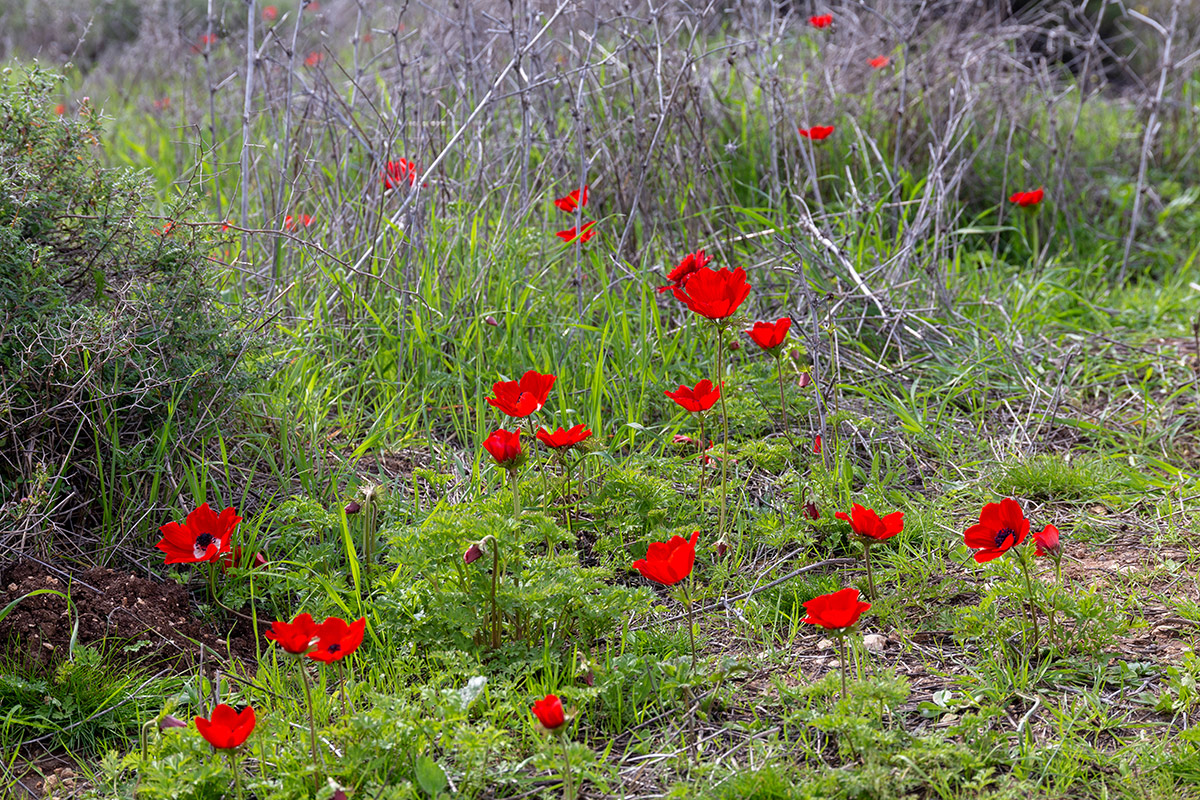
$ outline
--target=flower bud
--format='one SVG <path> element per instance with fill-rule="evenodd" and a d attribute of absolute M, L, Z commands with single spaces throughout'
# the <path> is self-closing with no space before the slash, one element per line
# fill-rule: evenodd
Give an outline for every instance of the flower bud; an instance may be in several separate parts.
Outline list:
<path fill-rule="evenodd" d="M 817 434 L 813 441 L 813 454 L 822 454 L 822 438 L 820 434 Z"/>
<path fill-rule="evenodd" d="M 814 502 L 810 501 L 805 504 L 805 513 L 811 520 L 818 520 L 820 516 L 817 506 Z"/>
<path fill-rule="evenodd" d="M 188 723 L 172 715 L 165 715 L 159 720 L 158 725 L 160 730 L 164 730 L 170 728 L 186 728 Z"/>
<path fill-rule="evenodd" d="M 717 542 L 715 546 L 718 559 L 723 559 L 725 556 L 729 548 L 728 544 L 723 538 Z"/>
<path fill-rule="evenodd" d="M 732 340 L 729 344 L 729 349 L 734 351 L 741 350 L 741 344 L 736 340 Z"/>
<path fill-rule="evenodd" d="M 483 555 L 483 551 L 479 543 L 473 543 L 466 551 L 463 556 L 464 563 L 469 564 L 478 559 Z"/>
<path fill-rule="evenodd" d="M 484 321 L 487 325 L 495 327 L 499 327 L 499 322 L 492 315 L 486 316 Z"/>
<path fill-rule="evenodd" d="M 800 374 L 798 382 L 800 388 L 804 388 L 811 384 L 812 380 L 811 376 L 809 372 L 804 372 Z"/>
<path fill-rule="evenodd" d="M 351 515 L 358 514 L 361 510 L 361 504 L 353 499 L 346 505 L 344 510 L 347 515 Z"/>
<path fill-rule="evenodd" d="M 798 362 L 802 361 L 803 355 L 800 349 L 792 349 L 789 354 L 792 360 Z"/>

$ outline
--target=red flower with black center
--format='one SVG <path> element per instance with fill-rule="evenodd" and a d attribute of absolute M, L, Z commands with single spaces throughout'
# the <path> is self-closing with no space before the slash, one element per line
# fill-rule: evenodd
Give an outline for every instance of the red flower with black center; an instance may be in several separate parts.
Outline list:
<path fill-rule="evenodd" d="M 670 290 L 682 288 L 687 279 L 699 269 L 705 267 L 713 260 L 711 256 L 706 255 L 705 251 L 702 249 L 685 256 L 679 264 L 667 275 L 668 285 L 658 287 L 657 291 L 661 293 Z"/>
<path fill-rule="evenodd" d="M 809 615 L 802 622 L 816 625 L 835 633 L 843 633 L 856 624 L 863 613 L 871 608 L 871 604 L 859 600 L 859 591 L 853 587 L 847 587 L 839 591 L 819 596 L 803 604 Z"/>
<path fill-rule="evenodd" d="M 310 658 L 327 663 L 342 660 L 356 650 L 363 641 L 365 629 L 365 616 L 351 623 L 336 617 L 330 617 L 316 627 L 317 644 L 316 649 L 307 654 Z"/>
<path fill-rule="evenodd" d="M 554 200 L 554 205 L 561 210 L 565 212 L 571 213 L 576 211 L 576 209 L 586 207 L 588 203 L 588 186 L 586 183 L 581 189 L 576 189 L 565 196 Z"/>
<path fill-rule="evenodd" d="M 530 369 L 518 381 L 500 381 L 493 384 L 494 398 L 485 398 L 488 403 L 509 417 L 524 418 L 543 408 L 557 377 L 552 374 L 542 374 Z"/>
<path fill-rule="evenodd" d="M 696 270 L 683 285 L 673 289 L 674 296 L 695 312 L 713 321 L 722 321 L 733 315 L 748 295 L 751 287 L 746 281 L 745 271 L 740 267 L 732 271 L 727 269 L 714 270 L 704 267 Z"/>
<path fill-rule="evenodd" d="M 579 444 L 591 436 L 592 432 L 583 423 L 566 430 L 560 427 L 552 433 L 542 427 L 537 433 L 537 438 L 547 446 L 556 449 L 569 448 Z"/>
<path fill-rule="evenodd" d="M 1059 554 L 1060 546 L 1060 533 L 1054 525 L 1046 525 L 1042 531 L 1033 533 L 1033 537 L 1036 544 L 1035 557 L 1041 557 L 1048 555 L 1054 557 Z"/>
<path fill-rule="evenodd" d="M 699 534 L 696 530 L 689 539 L 676 535 L 667 542 L 655 542 L 650 544 L 645 558 L 634 562 L 633 568 L 639 571 L 645 578 L 664 585 L 672 586 L 687 578 L 691 573 L 694 565 L 695 549 Z"/>
<path fill-rule="evenodd" d="M 567 243 L 572 243 L 577 239 L 581 242 L 586 242 L 593 238 L 596 233 L 594 226 L 598 223 L 591 221 L 582 226 L 577 234 L 577 226 L 566 230 L 560 231 L 554 234 Z"/>
<path fill-rule="evenodd" d="M 889 65 L 890 59 L 886 56 L 880 55 L 869 60 L 868 63 L 873 69 L 880 69 Z"/>
<path fill-rule="evenodd" d="M 791 321 L 790 317 L 784 317 L 773 323 L 756 321 L 752 328 L 745 331 L 755 343 L 772 354 L 777 354 L 784 342 L 790 329 Z"/>
<path fill-rule="evenodd" d="M 999 503 L 987 503 L 982 509 L 979 523 L 966 530 L 964 536 L 965 546 L 980 550 L 973 556 L 978 563 L 984 563 L 997 558 L 1023 542 L 1030 530 L 1030 522 L 1025 516 L 1019 504 L 1013 498 L 1005 498 Z"/>
<path fill-rule="evenodd" d="M 534 703 L 531 710 L 538 721 L 546 730 L 553 731 L 565 725 L 565 713 L 560 698 L 550 693 L 542 699 Z"/>
<path fill-rule="evenodd" d="M 273 622 L 271 628 L 264 634 L 265 638 L 275 641 L 289 654 L 298 655 L 304 655 L 311 649 L 312 645 L 318 634 L 318 626 L 309 613 L 303 613 L 294 618 L 290 624 L 280 621 Z"/>
<path fill-rule="evenodd" d="M 665 395 L 669 397 L 686 410 L 693 413 L 698 413 L 709 410 L 720 397 L 720 387 L 715 387 L 709 379 L 703 379 L 692 388 L 682 385 L 673 393 L 669 391 L 664 391 Z"/>
<path fill-rule="evenodd" d="M 225 704 L 219 704 L 214 708 L 210 720 L 200 716 L 195 716 L 195 723 L 199 732 L 215 749 L 234 749 L 243 744 L 256 725 L 256 717 L 254 709 L 248 706 L 240 712 Z"/>
<path fill-rule="evenodd" d="M 217 515 L 206 502 L 187 515 L 186 522 L 182 524 L 172 521 L 161 527 L 162 538 L 156 547 L 165 553 L 165 564 L 182 563 L 193 563 L 216 560 L 220 554 L 228 552 L 233 531 L 242 519 L 231 506 Z"/>
<path fill-rule="evenodd" d="M 851 514 L 840 512 L 835 513 L 835 518 L 850 522 L 854 535 L 865 538 L 879 541 L 890 538 L 900 533 L 903 528 L 903 512 L 895 512 L 882 518 L 872 509 L 867 508 L 853 502 Z"/>
<path fill-rule="evenodd" d="M 805 138 L 815 141 L 824 140 L 834 132 L 836 126 L 821 126 L 817 125 L 808 129 L 800 128 L 798 130 L 800 135 Z"/>
<path fill-rule="evenodd" d="M 507 469 L 516 469 L 524 463 L 525 458 L 520 441 L 520 431 L 508 431 L 504 429 L 497 429 L 484 442 L 484 447 L 495 460 L 498 466 Z"/>
<path fill-rule="evenodd" d="M 830 26 L 833 22 L 833 17 L 830 13 L 823 15 L 814 15 L 809 18 L 809 22 L 811 26 L 818 29 L 822 29 Z"/>
<path fill-rule="evenodd" d="M 399 189 L 405 182 L 410 187 L 414 186 L 420 172 L 416 162 L 402 158 L 392 161 L 388 161 L 381 179 L 385 190 Z M 428 186 L 424 182 L 422 186 Z"/>
<path fill-rule="evenodd" d="M 1044 188 L 1040 187 L 1038 189 L 1030 191 L 1019 191 L 1010 196 L 1009 200 L 1020 207 L 1025 208 L 1038 205 L 1043 199 L 1044 195 Z"/>

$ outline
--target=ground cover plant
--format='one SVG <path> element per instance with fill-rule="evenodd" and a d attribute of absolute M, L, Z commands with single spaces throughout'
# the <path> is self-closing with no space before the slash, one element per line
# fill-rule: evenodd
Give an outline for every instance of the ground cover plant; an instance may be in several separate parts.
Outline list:
<path fill-rule="evenodd" d="M 7 795 L 106 798 L 743 798 L 1192 797 L 1199 779 L 1196 549 L 1200 309 L 1197 101 L 1200 19 L 1186 2 L 1097 2 L 351 3 L 180 2 L 67 4 L 41 0 L 1 11 L 0 176 L 0 784 Z"/>

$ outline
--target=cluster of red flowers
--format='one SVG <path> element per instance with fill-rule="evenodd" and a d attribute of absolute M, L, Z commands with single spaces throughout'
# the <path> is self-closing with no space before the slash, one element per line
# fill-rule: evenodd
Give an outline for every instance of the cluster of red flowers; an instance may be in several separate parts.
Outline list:
<path fill-rule="evenodd" d="M 964 534 L 964 542 L 967 547 L 977 550 L 973 558 L 979 563 L 985 563 L 1000 557 L 1023 543 L 1031 531 L 1031 522 L 1025 515 L 1019 503 L 1011 498 L 1003 498 L 1000 503 L 986 503 L 981 511 L 979 523 L 967 529 Z M 1057 556 L 1059 551 L 1059 531 L 1054 525 L 1046 525 L 1042 531 L 1033 534 L 1036 549 L 1035 556 Z"/>
<path fill-rule="evenodd" d="M 486 402 L 506 416 L 516 419 L 525 419 L 542 410 L 557 379 L 557 375 L 540 373 L 535 370 L 528 370 L 520 379 L 511 381 L 498 381 L 493 384 L 493 397 L 486 398 Z M 520 430 L 509 430 L 501 428 L 492 432 L 483 445 L 499 467 L 513 471 L 523 465 L 526 459 L 520 440 Z M 580 444 L 592 435 L 592 431 L 582 424 L 578 424 L 568 429 L 558 428 L 552 432 L 543 427 L 537 431 L 536 439 L 552 450 L 565 450 Z"/>
<path fill-rule="evenodd" d="M 285 217 L 283 228 L 287 231 L 295 230 L 299 227 L 309 227 L 315 221 L 315 217 L 308 214 L 301 214 L 295 217 L 290 214 Z"/>
<path fill-rule="evenodd" d="M 415 184 L 420 172 L 416 162 L 403 158 L 387 161 L 381 177 L 384 190 L 389 191 L 402 188 L 405 183 L 411 188 Z M 427 183 L 423 183 L 423 187 L 429 186 Z"/>
<path fill-rule="evenodd" d="M 364 617 L 349 623 L 339 617 L 329 617 L 319 624 L 307 613 L 301 613 L 289 623 L 277 620 L 263 636 L 274 641 L 285 651 L 291 655 L 304 656 L 327 664 L 342 660 L 357 650 L 363 641 L 366 622 Z"/>
<path fill-rule="evenodd" d="M 564 197 L 557 198 L 553 202 L 558 209 L 568 213 L 575 213 L 588 205 L 588 185 L 584 184 L 580 189 L 574 190 Z M 597 223 L 593 220 L 566 230 L 559 231 L 555 234 L 567 244 L 575 241 L 586 242 L 593 238 L 596 233 L 595 227 Z"/>

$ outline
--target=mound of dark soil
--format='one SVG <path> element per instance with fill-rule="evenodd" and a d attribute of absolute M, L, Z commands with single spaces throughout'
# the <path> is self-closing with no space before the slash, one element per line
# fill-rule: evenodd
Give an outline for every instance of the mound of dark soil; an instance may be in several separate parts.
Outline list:
<path fill-rule="evenodd" d="M 70 581 L 35 561 L 23 560 L 0 571 L 0 609 L 29 592 L 44 588 L 70 595 L 72 603 L 56 594 L 41 594 L 21 600 L 13 611 L 0 622 L 0 650 L 48 666 L 66 660 L 74 630 L 76 645 L 103 643 L 105 652 L 117 662 L 190 667 L 201 662 L 201 648 L 206 649 L 203 660 L 215 667 L 230 659 L 255 660 L 254 636 L 249 622 L 232 620 L 222 629 L 194 618 L 194 605 L 187 588 L 172 582 L 162 582 L 106 568 L 92 568 L 74 575 Z"/>

